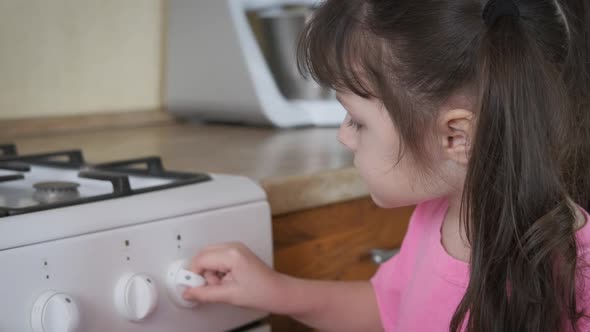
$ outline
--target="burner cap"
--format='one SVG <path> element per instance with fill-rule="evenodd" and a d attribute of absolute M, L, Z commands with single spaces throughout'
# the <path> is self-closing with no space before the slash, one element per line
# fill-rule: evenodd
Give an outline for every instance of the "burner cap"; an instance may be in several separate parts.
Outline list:
<path fill-rule="evenodd" d="M 78 190 L 79 184 L 75 182 L 59 181 L 53 181 L 49 182 L 43 182 L 35 183 L 33 186 L 36 190 L 34 194 L 33 193 L 33 198 L 40 203 L 48 204 L 72 200 L 80 197 Z"/>

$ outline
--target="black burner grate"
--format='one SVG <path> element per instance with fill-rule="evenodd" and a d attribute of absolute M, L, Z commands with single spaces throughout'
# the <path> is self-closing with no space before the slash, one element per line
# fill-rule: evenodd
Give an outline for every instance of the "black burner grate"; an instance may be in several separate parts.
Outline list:
<path fill-rule="evenodd" d="M 16 181 L 25 179 L 26 173 L 31 171 L 31 166 L 39 166 L 77 170 L 80 178 L 90 179 L 110 182 L 113 188 L 112 192 L 108 194 L 77 198 L 69 201 L 35 205 L 29 207 L 19 208 L 0 206 L 0 217 L 20 214 L 93 202 L 177 187 L 212 180 L 207 173 L 194 173 L 166 171 L 159 157 L 148 157 L 90 165 L 86 163 L 81 150 L 71 150 L 48 153 L 25 155 L 18 156 L 16 148 L 13 144 L 0 145 L 0 169 L 18 172 L 20 173 L 0 176 L 0 196 L 3 190 L 2 183 L 9 181 Z M 165 184 L 142 188 L 134 189 L 130 186 L 129 176 L 137 176 L 151 178 L 160 178 L 174 180 Z"/>

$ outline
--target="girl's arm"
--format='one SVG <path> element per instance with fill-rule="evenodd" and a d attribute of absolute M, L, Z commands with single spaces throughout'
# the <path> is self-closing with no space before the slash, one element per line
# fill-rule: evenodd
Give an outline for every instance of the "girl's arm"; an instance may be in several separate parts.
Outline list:
<path fill-rule="evenodd" d="M 383 331 L 379 315 L 376 298 L 372 286 L 369 281 L 353 282 L 340 282 L 305 280 L 293 278 L 286 276 L 286 290 L 285 307 L 288 315 L 301 322 L 322 331 Z"/>
<path fill-rule="evenodd" d="M 382 331 L 376 299 L 370 282 L 336 282 L 305 280 L 284 275 L 272 270 L 240 242 L 207 247 L 193 258 L 191 270 L 207 278 L 207 286 L 188 289 L 184 295 L 186 299 L 202 302 L 221 302 L 284 315 L 288 315 L 314 328 L 324 331 L 336 331 L 340 332 L 351 331 Z"/>

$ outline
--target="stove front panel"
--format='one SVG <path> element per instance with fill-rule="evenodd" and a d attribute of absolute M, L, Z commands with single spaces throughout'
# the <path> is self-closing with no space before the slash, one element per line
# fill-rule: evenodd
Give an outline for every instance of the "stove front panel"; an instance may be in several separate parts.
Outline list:
<path fill-rule="evenodd" d="M 170 265 L 180 259 L 189 259 L 206 245 L 232 241 L 242 241 L 268 264 L 272 266 L 272 242 L 270 210 L 266 202 L 262 201 L 232 207 L 162 220 L 43 243 L 0 251 L 0 265 L 2 269 L 2 282 L 0 286 L 0 331 L 31 331 L 31 312 L 36 300 L 47 291 L 54 291 L 66 295 L 66 299 L 76 304 L 79 314 L 79 331 L 90 332 L 116 331 L 121 332 L 159 332 L 163 331 L 188 332 L 206 332 L 227 331 L 264 317 L 266 313 L 247 310 L 233 306 L 214 304 L 202 304 L 192 309 L 180 307 L 171 300 L 166 287 L 166 274 Z M 123 317 L 115 308 L 115 289 L 121 277 L 131 274 L 139 274 L 149 277 L 156 291 L 157 297 L 155 310 L 143 321 L 133 322 Z M 105 211 L 105 213 L 117 213 L 117 211 Z"/>

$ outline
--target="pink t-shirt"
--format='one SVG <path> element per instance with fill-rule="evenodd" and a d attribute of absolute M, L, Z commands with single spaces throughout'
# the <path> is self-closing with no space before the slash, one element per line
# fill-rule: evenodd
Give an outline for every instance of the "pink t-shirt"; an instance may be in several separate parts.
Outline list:
<path fill-rule="evenodd" d="M 458 260 L 447 253 L 441 242 L 441 228 L 448 206 L 448 200 L 439 199 L 419 204 L 416 208 L 411 220 L 399 253 L 381 266 L 371 281 L 376 294 L 382 324 L 386 332 L 429 332 L 448 331 L 451 319 L 466 290 L 469 278 L 469 270 L 468 263 Z M 590 262 L 590 251 L 584 249 L 590 248 L 590 222 L 576 232 L 578 241 L 580 258 L 585 258 Z M 584 269 L 586 292 L 580 287 L 578 293 L 578 310 L 585 308 L 585 314 L 590 314 L 590 269 Z M 578 322 L 579 331 L 590 331 L 590 319 L 581 318 Z"/>

